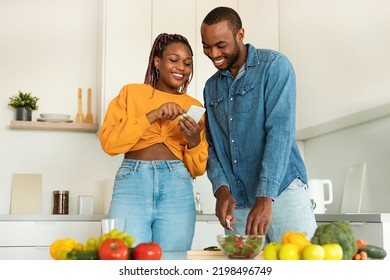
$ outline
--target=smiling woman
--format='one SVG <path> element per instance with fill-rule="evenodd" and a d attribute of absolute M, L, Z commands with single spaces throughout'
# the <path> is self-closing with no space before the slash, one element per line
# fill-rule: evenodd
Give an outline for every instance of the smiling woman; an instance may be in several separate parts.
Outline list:
<path fill-rule="evenodd" d="M 202 106 L 200 102 L 186 93 L 187 88 L 192 79 L 193 69 L 193 52 L 186 38 L 181 35 L 161 33 L 155 40 L 150 53 L 144 84 L 129 84 L 124 86 L 117 97 L 110 102 L 100 134 L 100 140 L 103 151 L 112 156 L 124 153 L 124 159 L 115 177 L 113 193 L 108 215 L 112 218 L 130 219 L 132 223 L 126 223 L 126 232 L 135 237 L 136 244 L 152 241 L 158 244 L 165 251 L 185 251 L 191 249 L 195 223 L 195 207 L 192 184 L 192 178 L 204 174 L 208 155 L 204 121 L 197 122 L 185 114 L 191 105 Z M 178 220 L 185 222 L 179 224 Z"/>

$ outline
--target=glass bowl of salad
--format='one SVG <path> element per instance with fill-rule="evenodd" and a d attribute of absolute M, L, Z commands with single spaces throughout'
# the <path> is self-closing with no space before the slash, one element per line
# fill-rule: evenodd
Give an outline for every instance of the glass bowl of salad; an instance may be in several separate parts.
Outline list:
<path fill-rule="evenodd" d="M 218 244 L 222 252 L 228 257 L 232 259 L 249 259 L 254 258 L 260 253 L 263 248 L 265 244 L 265 235 L 237 235 L 233 234 L 231 235 L 218 235 L 217 238 Z"/>

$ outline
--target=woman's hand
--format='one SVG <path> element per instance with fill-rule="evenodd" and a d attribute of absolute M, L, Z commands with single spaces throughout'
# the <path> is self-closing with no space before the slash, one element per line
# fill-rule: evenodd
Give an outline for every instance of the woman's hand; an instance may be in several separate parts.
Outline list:
<path fill-rule="evenodd" d="M 179 116 L 185 113 L 185 112 L 177 103 L 171 102 L 167 102 L 162 105 L 158 108 L 149 112 L 146 115 L 148 119 L 151 124 L 155 122 L 155 121 L 159 119 L 168 120 L 174 120 Z"/>
<path fill-rule="evenodd" d="M 192 118 L 187 115 L 183 115 L 179 120 L 178 125 L 178 129 L 188 142 L 188 148 L 190 149 L 199 145 L 199 144 L 201 140 L 200 135 L 201 129 L 202 131 L 202 126 L 195 122 Z"/>

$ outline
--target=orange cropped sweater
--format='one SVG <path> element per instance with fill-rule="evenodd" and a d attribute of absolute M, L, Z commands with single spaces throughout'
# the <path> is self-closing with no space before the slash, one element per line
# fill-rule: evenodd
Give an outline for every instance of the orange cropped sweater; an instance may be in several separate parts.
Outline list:
<path fill-rule="evenodd" d="M 166 102 L 174 102 L 180 105 L 184 110 L 188 110 L 191 105 L 203 106 L 200 102 L 194 98 L 186 94 L 177 95 L 164 92 L 154 89 L 150 85 L 142 84 L 128 84 L 121 89 L 119 94 L 109 104 L 99 136 L 102 149 L 108 154 L 112 156 L 141 149 L 158 143 L 162 143 L 166 145 L 178 159 L 182 160 L 189 171 L 192 177 L 200 176 L 205 173 L 208 154 L 208 146 L 205 135 L 206 127 L 203 117 L 202 122 L 201 141 L 198 146 L 188 149 L 186 139 L 182 136 L 177 127 L 178 122 L 178 118 L 173 121 L 161 120 L 156 121 L 151 125 L 146 116 L 147 113 L 159 107 Z"/>

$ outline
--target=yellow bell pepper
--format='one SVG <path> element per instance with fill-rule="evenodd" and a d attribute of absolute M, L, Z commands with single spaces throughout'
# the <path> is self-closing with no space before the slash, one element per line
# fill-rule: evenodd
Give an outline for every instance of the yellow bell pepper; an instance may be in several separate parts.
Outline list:
<path fill-rule="evenodd" d="M 53 242 L 50 248 L 50 254 L 53 259 L 58 260 L 66 260 L 67 257 L 67 253 L 73 250 L 78 243 L 75 239 L 71 238 L 67 238 L 65 239 L 57 240 Z"/>
<path fill-rule="evenodd" d="M 296 232 L 287 232 L 282 236 L 281 243 L 285 244 L 286 243 L 292 243 L 298 246 L 298 247 L 300 251 L 305 247 L 308 245 L 311 245 L 311 243 L 306 237 L 306 233 Z"/>

